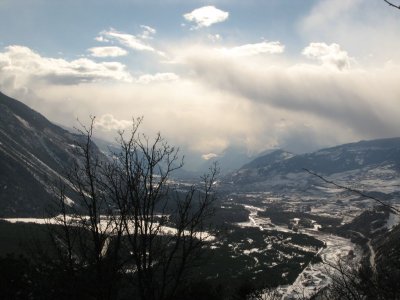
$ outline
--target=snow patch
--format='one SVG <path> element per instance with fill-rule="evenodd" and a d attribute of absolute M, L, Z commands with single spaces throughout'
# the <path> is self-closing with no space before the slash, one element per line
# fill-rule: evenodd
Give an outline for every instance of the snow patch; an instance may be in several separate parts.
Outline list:
<path fill-rule="evenodd" d="M 32 128 L 28 122 L 26 120 L 15 114 L 14 115 L 23 126 L 28 129 L 32 129 Z"/>
<path fill-rule="evenodd" d="M 248 255 L 252 253 L 258 253 L 259 251 L 259 249 L 257 248 L 253 248 L 249 250 L 245 250 L 242 252 L 246 255 Z"/>
<path fill-rule="evenodd" d="M 392 213 L 390 213 L 388 218 L 387 220 L 386 227 L 389 231 L 391 230 L 400 223 L 400 215 Z"/>
<path fill-rule="evenodd" d="M 71 207 L 74 205 L 75 205 L 75 203 L 71 198 L 67 197 L 65 197 L 64 202 L 65 204 Z"/>

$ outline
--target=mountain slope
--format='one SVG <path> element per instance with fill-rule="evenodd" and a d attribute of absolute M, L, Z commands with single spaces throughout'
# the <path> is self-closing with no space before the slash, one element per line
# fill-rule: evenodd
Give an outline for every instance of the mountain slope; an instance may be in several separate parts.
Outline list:
<path fill-rule="evenodd" d="M 83 141 L 81 136 L 73 134 L 53 124 L 40 114 L 18 101 L 0 93 L 0 217 L 43 215 L 53 197 L 53 189 L 58 177 L 64 175 L 74 157 L 74 149 L 79 141 Z"/>
<path fill-rule="evenodd" d="M 279 149 L 262 156 L 260 156 L 256 158 L 250 162 L 244 165 L 241 169 L 258 168 L 264 168 L 287 159 L 294 157 L 294 155 L 288 152 Z"/>
<path fill-rule="evenodd" d="M 371 191 L 375 190 L 373 186 L 378 186 L 380 191 L 391 193 L 400 188 L 400 138 L 389 138 L 346 144 L 321 150 L 311 153 L 299 155 L 291 155 L 281 150 L 276 151 L 260 157 L 245 165 L 236 172 L 232 173 L 229 180 L 235 184 L 248 189 L 264 190 L 279 189 L 305 190 L 314 185 L 318 180 L 304 171 L 305 168 L 327 177 L 335 181 L 350 182 Z"/>

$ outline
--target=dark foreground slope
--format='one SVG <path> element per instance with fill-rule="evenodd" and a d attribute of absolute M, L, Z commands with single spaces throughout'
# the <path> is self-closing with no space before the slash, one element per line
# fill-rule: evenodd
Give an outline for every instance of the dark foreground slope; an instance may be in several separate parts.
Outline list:
<path fill-rule="evenodd" d="M 74 158 L 74 150 L 83 137 L 71 133 L 55 125 L 40 114 L 22 103 L 5 95 L 0 92 L 0 217 L 31 216 L 41 216 L 45 213 L 49 203 L 53 198 L 53 189 L 59 176 L 63 176 Z"/>

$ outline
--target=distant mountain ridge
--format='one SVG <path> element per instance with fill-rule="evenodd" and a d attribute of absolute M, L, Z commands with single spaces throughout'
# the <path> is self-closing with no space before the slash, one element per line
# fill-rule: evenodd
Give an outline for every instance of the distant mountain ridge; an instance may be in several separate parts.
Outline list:
<path fill-rule="evenodd" d="M 262 168 L 281 161 L 294 157 L 295 155 L 289 152 L 284 151 L 284 150 L 279 149 L 258 157 L 241 167 L 241 169 L 256 168 Z"/>
<path fill-rule="evenodd" d="M 82 136 L 71 133 L 52 123 L 43 116 L 17 100 L 0 93 L 0 217 L 25 216 L 40 216 L 44 214 L 54 196 L 53 189 L 56 179 L 64 174 L 69 167 L 75 155 L 74 150 L 78 142 L 82 140 Z"/>
<path fill-rule="evenodd" d="M 258 182 L 263 182 L 270 188 L 274 183 L 279 181 L 282 185 L 306 178 L 305 168 L 325 176 L 333 176 L 339 179 L 373 179 L 375 175 L 382 180 L 386 178 L 389 180 L 400 179 L 400 138 L 396 137 L 345 144 L 329 148 L 322 149 L 311 153 L 296 155 L 280 150 L 275 151 L 259 157 L 241 167 L 238 171 L 231 173 L 229 179 L 232 183 L 242 185 L 251 185 Z M 297 178 L 295 174 L 301 174 Z"/>

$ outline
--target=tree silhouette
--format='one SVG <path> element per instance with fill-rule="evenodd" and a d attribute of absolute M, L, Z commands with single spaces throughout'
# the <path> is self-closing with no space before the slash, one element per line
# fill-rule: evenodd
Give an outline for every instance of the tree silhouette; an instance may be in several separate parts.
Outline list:
<path fill-rule="evenodd" d="M 172 299 L 185 286 L 187 275 L 193 262 L 199 257 L 210 235 L 207 219 L 213 214 L 214 186 L 217 170 L 215 165 L 210 169 L 210 173 L 203 176 L 200 184 L 182 187 L 174 183 L 171 174 L 183 166 L 183 160 L 179 156 L 179 149 L 171 146 L 158 133 L 153 140 L 138 131 L 143 118 L 134 120 L 130 132 L 119 132 L 117 140 L 121 150 L 111 154 L 111 159 L 104 156 L 97 148 L 92 139 L 96 119 L 93 117 L 88 127 L 83 126 L 80 132 L 84 137 L 76 148 L 77 159 L 68 172 L 67 181 L 62 184 L 58 192 L 58 215 L 54 222 L 60 226 L 50 232 L 59 257 L 59 263 L 72 278 L 80 277 L 84 274 L 90 274 L 93 299 L 116 299 L 121 282 L 128 283 L 127 293 L 137 298 L 151 300 Z M 69 207 L 66 194 L 69 189 L 77 195 L 73 206 Z"/>

